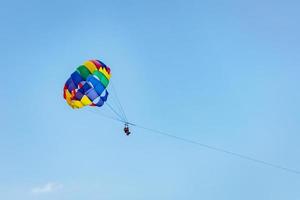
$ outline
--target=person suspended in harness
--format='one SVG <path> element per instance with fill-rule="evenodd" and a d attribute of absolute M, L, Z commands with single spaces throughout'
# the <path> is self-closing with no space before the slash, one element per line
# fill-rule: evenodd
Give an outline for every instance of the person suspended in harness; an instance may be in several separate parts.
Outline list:
<path fill-rule="evenodd" d="M 126 122 L 124 129 L 124 131 L 127 136 L 131 134 L 131 132 L 129 130 L 128 124 Z"/>

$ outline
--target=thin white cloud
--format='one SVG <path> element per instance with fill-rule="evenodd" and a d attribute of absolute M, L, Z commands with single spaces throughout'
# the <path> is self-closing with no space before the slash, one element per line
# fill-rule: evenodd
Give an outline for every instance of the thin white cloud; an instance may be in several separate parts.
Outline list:
<path fill-rule="evenodd" d="M 31 193 L 34 194 L 38 194 L 51 193 L 55 191 L 59 190 L 63 188 L 63 185 L 59 183 L 51 182 L 46 183 L 45 185 L 39 186 L 32 188 Z"/>

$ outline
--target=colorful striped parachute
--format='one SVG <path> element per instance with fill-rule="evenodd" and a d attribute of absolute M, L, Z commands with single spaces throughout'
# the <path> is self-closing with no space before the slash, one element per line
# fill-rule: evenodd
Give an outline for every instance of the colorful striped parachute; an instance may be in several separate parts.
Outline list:
<path fill-rule="evenodd" d="M 81 108 L 85 106 L 96 106 L 101 107 L 107 99 L 108 93 L 106 89 L 109 83 L 111 75 L 110 68 L 108 67 L 102 62 L 98 60 L 89 60 L 82 65 L 78 67 L 74 73 L 72 73 L 70 78 L 66 82 L 64 88 L 63 94 L 64 98 L 69 105 L 73 108 Z"/>

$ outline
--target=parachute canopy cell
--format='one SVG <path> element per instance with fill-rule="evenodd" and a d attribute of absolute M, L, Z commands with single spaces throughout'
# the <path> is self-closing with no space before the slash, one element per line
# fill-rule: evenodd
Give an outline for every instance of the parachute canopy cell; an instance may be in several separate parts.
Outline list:
<path fill-rule="evenodd" d="M 76 108 L 81 108 L 85 106 L 96 106 L 100 107 L 104 104 L 107 99 L 108 95 L 107 87 L 111 76 L 111 71 L 109 67 L 99 60 L 91 60 L 84 62 L 84 64 L 77 67 L 76 71 L 72 73 L 66 82 L 64 86 L 63 92 L 63 96 L 66 101 L 68 105 L 75 109 Z"/>

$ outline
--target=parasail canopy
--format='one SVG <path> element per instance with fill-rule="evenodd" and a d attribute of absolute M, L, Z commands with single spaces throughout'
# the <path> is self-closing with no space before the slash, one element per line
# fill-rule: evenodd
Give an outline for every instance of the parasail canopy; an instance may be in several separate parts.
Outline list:
<path fill-rule="evenodd" d="M 101 107 L 107 99 L 109 93 L 106 88 L 108 87 L 109 81 L 111 77 L 111 71 L 109 67 L 99 60 L 88 60 L 78 67 L 77 67 L 76 71 L 72 73 L 70 77 L 66 82 L 64 86 L 63 93 L 64 98 L 69 105 L 73 108 L 78 108 L 77 109 L 81 108 L 85 106 L 94 106 Z"/>

